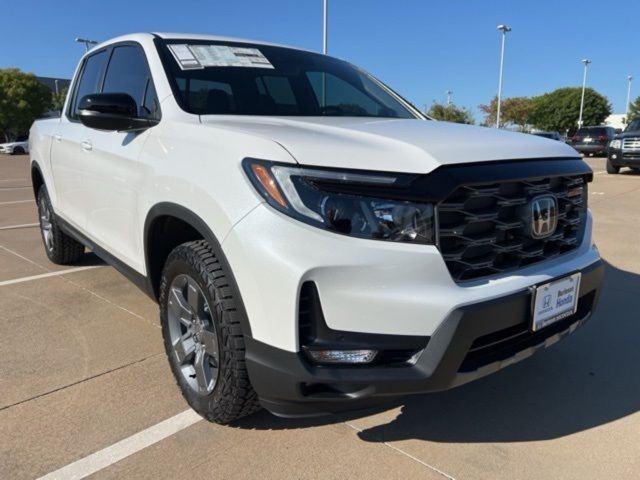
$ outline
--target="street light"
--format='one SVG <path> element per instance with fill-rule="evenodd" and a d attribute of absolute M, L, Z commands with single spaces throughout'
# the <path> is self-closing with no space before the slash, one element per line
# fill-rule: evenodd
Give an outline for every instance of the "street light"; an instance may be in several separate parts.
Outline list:
<path fill-rule="evenodd" d="M 323 0 L 323 54 L 327 55 L 328 49 L 328 0 Z"/>
<path fill-rule="evenodd" d="M 89 51 L 90 47 L 91 46 L 96 45 L 99 43 L 96 41 L 77 37 L 76 39 L 75 37 L 75 42 L 79 43 L 83 43 L 85 46 L 85 52 Z"/>
<path fill-rule="evenodd" d="M 496 128 L 500 128 L 501 101 L 502 93 L 504 59 L 505 46 L 506 34 L 512 30 L 510 27 L 504 24 L 502 24 L 497 26 L 497 29 L 501 31 L 502 33 L 501 51 L 500 62 L 499 81 L 497 101 Z"/>
<path fill-rule="evenodd" d="M 447 105 L 451 105 L 451 96 L 453 93 L 453 91 L 449 90 L 446 91 L 447 99 Z"/>
<path fill-rule="evenodd" d="M 628 75 L 627 80 L 628 78 L 628 86 L 627 97 L 625 115 L 627 123 L 629 121 L 628 116 L 630 104 L 631 94 L 631 84 L 633 79 L 633 75 Z"/>
<path fill-rule="evenodd" d="M 583 59 L 580 61 L 584 64 L 584 68 L 583 81 L 580 108 L 578 124 L 578 128 L 581 128 L 583 123 L 583 114 L 585 94 L 586 87 L 586 83 L 588 67 L 592 62 L 591 60 L 587 59 Z"/>

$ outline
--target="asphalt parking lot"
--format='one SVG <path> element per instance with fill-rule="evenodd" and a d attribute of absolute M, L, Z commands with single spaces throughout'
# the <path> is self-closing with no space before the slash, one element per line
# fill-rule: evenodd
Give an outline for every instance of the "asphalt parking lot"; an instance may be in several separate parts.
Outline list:
<path fill-rule="evenodd" d="M 626 170 L 618 176 L 604 173 L 604 158 L 587 158 L 596 175 L 590 187 L 590 204 L 595 216 L 595 239 L 607 264 L 605 286 L 597 315 L 571 337 L 536 356 L 492 376 L 448 392 L 411 397 L 385 409 L 353 415 L 306 420 L 280 419 L 262 411 L 231 426 L 215 426 L 189 413 L 173 381 L 163 350 L 156 306 L 123 277 L 89 253 L 80 266 L 62 267 L 49 263 L 42 248 L 28 170 L 28 156 L 0 156 L 0 479 L 36 478 L 66 467 L 55 475 L 62 479 L 93 470 L 95 478 L 254 478 L 601 479 L 634 479 L 640 477 L 640 347 L 640 174 Z"/>

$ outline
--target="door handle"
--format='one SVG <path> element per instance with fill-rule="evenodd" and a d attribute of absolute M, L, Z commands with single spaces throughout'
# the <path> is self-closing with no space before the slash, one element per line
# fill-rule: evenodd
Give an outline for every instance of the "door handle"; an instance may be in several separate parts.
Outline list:
<path fill-rule="evenodd" d="M 58 142 L 62 140 L 62 136 L 59 134 L 55 134 L 54 137 L 55 140 L 58 141 Z"/>
<path fill-rule="evenodd" d="M 92 149 L 92 144 L 90 141 L 86 140 L 81 142 L 81 146 L 84 151 L 91 151 Z"/>

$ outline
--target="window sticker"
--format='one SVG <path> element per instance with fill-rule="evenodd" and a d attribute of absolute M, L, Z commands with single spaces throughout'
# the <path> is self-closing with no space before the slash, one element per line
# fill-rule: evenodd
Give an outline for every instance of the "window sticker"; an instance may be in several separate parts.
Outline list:
<path fill-rule="evenodd" d="M 169 45 L 174 56 L 183 70 L 185 69 L 211 67 L 244 67 L 273 69 L 273 66 L 258 48 L 233 47 L 220 45 Z"/>
<path fill-rule="evenodd" d="M 190 49 L 188 45 L 182 44 L 170 44 L 168 46 L 171 52 L 178 63 L 182 70 L 193 69 L 200 69 L 204 68 L 200 63 L 195 57 Z"/>

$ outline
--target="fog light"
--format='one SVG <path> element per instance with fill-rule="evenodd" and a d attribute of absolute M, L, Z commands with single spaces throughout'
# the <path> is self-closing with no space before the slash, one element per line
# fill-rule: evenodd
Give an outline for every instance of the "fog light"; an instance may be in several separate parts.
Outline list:
<path fill-rule="evenodd" d="M 329 364 L 363 364 L 370 363 L 375 357 L 378 351 L 374 350 L 363 349 L 353 350 L 311 350 L 307 349 L 306 352 L 315 362 Z"/>
<path fill-rule="evenodd" d="M 612 159 L 617 159 L 617 154 L 612 154 Z"/>

